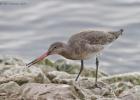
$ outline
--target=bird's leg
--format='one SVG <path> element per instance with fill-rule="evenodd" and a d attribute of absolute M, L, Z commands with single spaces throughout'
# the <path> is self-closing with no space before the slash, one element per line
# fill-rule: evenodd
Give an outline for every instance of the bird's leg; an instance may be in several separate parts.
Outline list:
<path fill-rule="evenodd" d="M 85 61 L 81 60 L 81 66 L 80 71 L 77 76 L 75 80 L 76 82 L 78 80 L 79 76 L 81 73 L 84 67 L 84 62 Z"/>
<path fill-rule="evenodd" d="M 99 62 L 98 58 L 96 56 L 96 74 L 95 81 L 95 85 L 97 82 L 98 74 L 98 70 Z"/>
<path fill-rule="evenodd" d="M 99 87 L 100 88 L 97 84 L 98 75 L 98 71 L 99 63 L 98 57 L 96 57 L 96 69 L 95 82 L 95 87 Z"/>

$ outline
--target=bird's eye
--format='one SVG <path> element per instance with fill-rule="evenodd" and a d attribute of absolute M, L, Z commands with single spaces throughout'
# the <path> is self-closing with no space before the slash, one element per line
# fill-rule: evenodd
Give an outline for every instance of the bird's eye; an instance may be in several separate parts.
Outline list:
<path fill-rule="evenodd" d="M 53 47 L 56 49 L 58 47 Z"/>

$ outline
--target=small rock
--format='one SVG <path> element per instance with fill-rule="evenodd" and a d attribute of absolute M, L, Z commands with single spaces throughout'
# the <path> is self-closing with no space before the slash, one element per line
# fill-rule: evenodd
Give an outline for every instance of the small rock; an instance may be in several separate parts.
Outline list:
<path fill-rule="evenodd" d="M 51 71 L 53 72 L 48 72 L 48 73 L 47 77 L 54 83 L 58 83 L 61 84 L 59 83 L 65 84 L 63 83 L 67 84 L 71 84 L 72 81 L 75 81 L 75 76 L 73 75 L 71 75 L 65 72 L 59 71 Z"/>
<path fill-rule="evenodd" d="M 138 72 L 134 72 L 132 73 L 128 73 L 116 75 L 112 75 L 107 77 L 103 77 L 102 76 L 101 81 L 105 81 L 103 82 L 110 84 L 117 82 L 121 82 L 121 81 L 133 83 L 131 84 L 136 85 L 140 85 L 140 73 Z"/>
<path fill-rule="evenodd" d="M 54 65 L 55 64 L 48 59 L 45 59 L 37 63 L 39 65 L 45 65 L 53 67 Z"/>
<path fill-rule="evenodd" d="M 46 65 L 36 65 L 37 67 L 41 69 L 43 73 L 47 76 L 48 74 L 48 72 L 56 71 L 55 67 L 50 66 Z"/>
<path fill-rule="evenodd" d="M 97 100 L 122 100 L 118 98 L 109 98 L 104 97 L 96 99 Z M 95 99 L 94 98 L 94 100 L 95 100 Z"/>
<path fill-rule="evenodd" d="M 140 100 L 140 86 L 136 86 L 131 89 L 126 90 L 122 92 L 119 96 L 122 100 Z"/>

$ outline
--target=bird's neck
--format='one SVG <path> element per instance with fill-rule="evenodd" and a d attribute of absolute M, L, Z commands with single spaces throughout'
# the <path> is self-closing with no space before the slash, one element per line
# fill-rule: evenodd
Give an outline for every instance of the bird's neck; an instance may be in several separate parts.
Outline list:
<path fill-rule="evenodd" d="M 66 44 L 62 44 L 64 45 L 64 47 L 60 55 L 61 55 L 66 58 L 71 59 L 72 50 L 70 46 Z"/>

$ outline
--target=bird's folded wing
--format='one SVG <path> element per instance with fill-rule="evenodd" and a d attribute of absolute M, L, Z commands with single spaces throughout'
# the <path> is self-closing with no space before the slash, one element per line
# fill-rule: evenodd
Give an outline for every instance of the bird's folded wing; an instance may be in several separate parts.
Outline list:
<path fill-rule="evenodd" d="M 88 44 L 86 45 L 88 49 L 92 52 L 99 52 L 103 50 L 104 48 L 104 46 L 99 44 L 93 45 Z"/>

